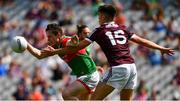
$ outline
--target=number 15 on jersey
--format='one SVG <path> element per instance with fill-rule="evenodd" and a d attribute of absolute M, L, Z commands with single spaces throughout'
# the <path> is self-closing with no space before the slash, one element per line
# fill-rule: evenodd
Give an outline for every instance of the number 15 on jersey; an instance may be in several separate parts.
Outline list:
<path fill-rule="evenodd" d="M 107 38 L 109 38 L 111 43 L 113 46 L 119 44 L 125 44 L 127 40 L 127 39 L 124 35 L 123 37 L 124 31 L 122 30 L 116 30 L 118 31 L 110 32 L 112 31 L 108 31 L 104 34 L 107 34 L 105 35 L 109 37 Z"/>

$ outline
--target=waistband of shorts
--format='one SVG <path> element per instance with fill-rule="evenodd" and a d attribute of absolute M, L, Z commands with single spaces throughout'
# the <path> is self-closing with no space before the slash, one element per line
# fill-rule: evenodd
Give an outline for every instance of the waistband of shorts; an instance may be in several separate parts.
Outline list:
<path fill-rule="evenodd" d="M 135 65 L 135 63 L 130 63 L 132 64 L 122 64 L 115 66 L 111 66 L 111 68 L 117 68 L 126 67 L 131 65 Z"/>

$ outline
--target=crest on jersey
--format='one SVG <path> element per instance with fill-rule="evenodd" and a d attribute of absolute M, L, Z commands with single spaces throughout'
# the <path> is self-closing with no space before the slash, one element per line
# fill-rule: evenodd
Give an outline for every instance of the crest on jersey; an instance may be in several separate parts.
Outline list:
<path fill-rule="evenodd" d="M 111 23 L 106 23 L 108 24 L 104 27 L 109 28 L 114 27 L 118 27 L 118 25 L 113 22 L 109 22 Z"/>

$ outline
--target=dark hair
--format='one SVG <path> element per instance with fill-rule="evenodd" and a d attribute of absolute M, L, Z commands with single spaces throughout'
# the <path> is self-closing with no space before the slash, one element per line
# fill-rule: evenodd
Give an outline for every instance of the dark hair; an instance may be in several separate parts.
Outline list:
<path fill-rule="evenodd" d="M 53 34 L 57 35 L 59 33 L 57 32 L 63 33 L 63 31 L 61 27 L 57 24 L 55 23 L 51 23 L 53 24 L 48 24 L 46 30 L 46 31 L 50 31 L 51 30 Z"/>
<path fill-rule="evenodd" d="M 77 25 L 77 35 L 79 36 L 81 32 L 82 32 L 84 28 L 89 27 L 86 25 Z"/>
<path fill-rule="evenodd" d="M 116 13 L 116 8 L 112 5 L 103 5 L 98 8 L 98 12 L 104 13 L 105 14 L 113 19 L 115 17 Z"/>

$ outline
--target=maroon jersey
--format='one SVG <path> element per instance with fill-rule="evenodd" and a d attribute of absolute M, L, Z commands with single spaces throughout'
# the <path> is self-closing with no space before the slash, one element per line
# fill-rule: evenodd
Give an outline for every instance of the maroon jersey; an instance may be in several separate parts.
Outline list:
<path fill-rule="evenodd" d="M 128 46 L 128 41 L 131 37 L 133 34 L 133 33 L 129 31 L 127 27 L 123 25 L 118 25 L 113 22 L 109 23 L 107 23 L 102 25 L 94 30 L 94 31 L 87 40 L 92 41 L 96 41 L 98 43 L 105 54 L 107 58 L 110 65 L 111 66 L 115 66 L 123 64 L 127 64 L 134 63 L 134 60 L 130 54 L 129 45 Z"/>

